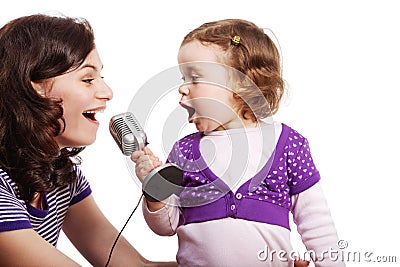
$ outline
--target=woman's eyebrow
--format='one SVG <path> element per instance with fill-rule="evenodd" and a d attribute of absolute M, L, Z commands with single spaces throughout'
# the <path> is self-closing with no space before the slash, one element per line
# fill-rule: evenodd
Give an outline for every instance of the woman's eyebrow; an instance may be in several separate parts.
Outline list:
<path fill-rule="evenodd" d="M 95 70 L 96 71 L 101 71 L 99 70 L 103 69 L 103 65 L 102 64 L 100 68 L 97 67 L 97 66 L 87 63 L 79 67 L 80 71 L 82 69 L 88 68 L 91 68 Z"/>

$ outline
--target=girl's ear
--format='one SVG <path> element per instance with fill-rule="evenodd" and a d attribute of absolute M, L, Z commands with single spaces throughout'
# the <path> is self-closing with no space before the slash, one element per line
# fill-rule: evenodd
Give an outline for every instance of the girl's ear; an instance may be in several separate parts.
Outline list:
<path fill-rule="evenodd" d="M 37 93 L 43 97 L 45 97 L 46 93 L 45 87 L 45 83 L 41 82 L 35 82 L 31 81 L 31 84 L 33 88 L 34 88 Z"/>
<path fill-rule="evenodd" d="M 232 95 L 235 100 L 239 100 L 242 99 L 240 95 L 236 92 L 232 90 Z"/>

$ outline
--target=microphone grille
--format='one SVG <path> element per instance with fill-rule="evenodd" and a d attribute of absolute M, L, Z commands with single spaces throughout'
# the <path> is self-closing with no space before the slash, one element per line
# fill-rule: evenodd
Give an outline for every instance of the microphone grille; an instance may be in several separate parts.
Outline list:
<path fill-rule="evenodd" d="M 132 113 L 128 112 L 113 116 L 110 121 L 109 128 L 110 132 L 121 151 L 124 155 L 129 156 L 134 152 L 144 147 L 147 143 L 147 139 L 146 135 L 144 131 Z"/>

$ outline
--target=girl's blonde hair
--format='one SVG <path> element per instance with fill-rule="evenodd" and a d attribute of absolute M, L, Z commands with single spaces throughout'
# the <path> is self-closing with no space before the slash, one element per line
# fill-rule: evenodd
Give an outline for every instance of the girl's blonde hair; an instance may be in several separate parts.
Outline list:
<path fill-rule="evenodd" d="M 226 64 L 244 74 L 241 80 L 242 83 L 240 88 L 234 88 L 233 90 L 238 101 L 237 109 L 239 114 L 244 118 L 254 120 L 265 118 L 277 112 L 279 104 L 284 92 L 284 82 L 281 73 L 281 68 L 279 51 L 272 41 L 264 31 L 253 23 L 245 20 L 237 19 L 225 19 L 206 23 L 191 31 L 183 40 L 181 46 L 195 40 L 199 41 L 204 45 L 216 45 L 223 51 L 225 55 L 220 63 Z M 249 84 L 249 78 L 253 84 Z"/>

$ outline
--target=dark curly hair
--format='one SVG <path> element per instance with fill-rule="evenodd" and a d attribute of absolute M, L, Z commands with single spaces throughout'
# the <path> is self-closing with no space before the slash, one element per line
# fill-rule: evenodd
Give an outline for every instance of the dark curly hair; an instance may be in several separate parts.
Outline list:
<path fill-rule="evenodd" d="M 269 36 L 265 34 L 263 29 L 248 21 L 240 19 L 224 19 L 203 24 L 186 35 L 180 46 L 182 46 L 194 40 L 198 40 L 204 45 L 215 45 L 224 52 L 220 59 L 221 63 L 238 70 L 240 74 L 236 74 L 241 82 L 240 88 L 232 88 L 238 103 L 237 108 L 238 113 L 244 118 L 254 120 L 265 118 L 276 113 L 279 107 L 279 104 L 284 92 L 284 81 L 281 74 L 281 68 L 279 51 Z M 236 43 L 232 40 L 236 36 L 240 36 L 240 41 Z"/>
<path fill-rule="evenodd" d="M 78 153 L 82 151 L 83 147 L 60 149 L 54 138 L 62 133 L 65 125 L 63 117 L 62 99 L 52 99 L 41 95 L 32 87 L 32 82 L 39 82 L 63 74 L 80 66 L 88 55 L 95 47 L 93 31 L 89 23 L 85 19 L 79 18 L 60 17 L 37 14 L 12 20 L 0 29 L 0 167 L 7 171 L 11 179 L 16 183 L 21 199 L 30 202 L 36 192 L 45 192 L 74 182 L 76 178 L 74 167 Z"/>

